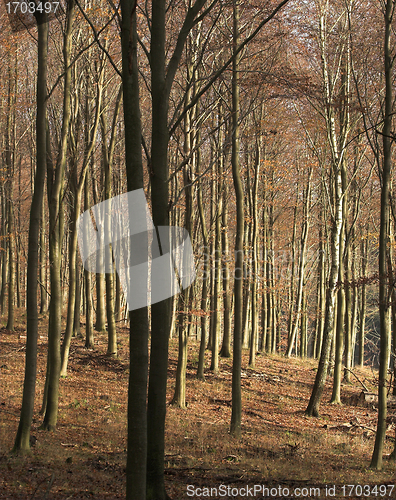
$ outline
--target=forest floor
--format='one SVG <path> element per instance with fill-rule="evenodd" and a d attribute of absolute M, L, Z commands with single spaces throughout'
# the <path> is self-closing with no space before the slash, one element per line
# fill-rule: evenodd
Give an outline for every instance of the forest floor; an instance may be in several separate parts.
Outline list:
<path fill-rule="evenodd" d="M 330 381 L 324 392 L 320 418 L 308 418 L 305 414 L 318 362 L 312 360 L 286 359 L 278 355 L 258 355 L 255 370 L 248 369 L 248 351 L 243 353 L 242 396 L 243 403 L 242 436 L 239 441 L 229 435 L 231 412 L 231 359 L 220 359 L 220 372 L 216 375 L 205 369 L 205 382 L 196 379 L 199 344 L 192 339 L 189 343 L 187 383 L 187 410 L 168 406 L 166 424 L 166 487 L 172 500 L 195 498 L 285 498 L 298 495 L 305 498 L 396 498 L 396 489 L 390 494 L 392 486 L 378 485 L 395 485 L 395 463 L 385 460 L 382 472 L 370 470 L 369 465 L 374 444 L 377 413 L 373 404 L 359 402 L 361 387 L 356 379 L 342 386 L 343 406 L 330 405 L 331 385 Z M 47 319 L 41 318 L 40 329 L 36 399 L 32 433 L 35 443 L 30 454 L 23 456 L 10 454 L 18 426 L 24 375 L 25 330 L 20 326 L 15 332 L 0 329 L 0 499 L 59 500 L 74 499 L 117 500 L 125 497 L 126 425 L 128 370 L 128 330 L 119 326 L 119 358 L 114 360 L 106 357 L 106 335 L 96 333 L 94 350 L 84 349 L 82 339 L 73 339 L 70 354 L 68 376 L 61 380 L 58 425 L 55 433 L 38 430 L 43 418 L 40 413 L 45 376 Z M 177 339 L 170 339 L 168 403 L 173 395 L 177 362 Z M 374 392 L 376 373 L 367 368 L 355 369 L 355 373 Z M 385 454 L 393 451 L 395 430 L 390 428 L 385 445 Z M 342 485 L 369 485 L 369 489 L 349 488 L 342 489 Z M 207 352 L 207 368 L 210 360 Z"/>

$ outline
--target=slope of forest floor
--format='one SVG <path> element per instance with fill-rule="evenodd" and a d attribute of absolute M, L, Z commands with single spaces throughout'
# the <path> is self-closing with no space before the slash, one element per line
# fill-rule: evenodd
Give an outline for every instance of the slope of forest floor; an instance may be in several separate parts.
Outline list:
<path fill-rule="evenodd" d="M 187 496 L 187 486 L 241 488 L 261 484 L 273 489 L 321 487 L 319 498 L 326 498 L 325 485 L 337 485 L 336 498 L 342 497 L 341 484 L 365 485 L 395 484 L 395 464 L 385 460 L 383 471 L 373 471 L 368 468 L 374 443 L 376 419 L 376 410 L 374 405 L 358 402 L 361 387 L 357 379 L 342 386 L 343 406 L 330 405 L 331 383 L 326 387 L 321 408 L 321 418 L 310 418 L 304 415 L 315 375 L 317 361 L 286 358 L 279 356 L 258 355 L 255 370 L 248 369 L 248 352 L 243 355 L 242 393 L 243 403 L 242 437 L 239 441 L 229 436 L 231 412 L 231 359 L 220 359 L 220 374 L 214 375 L 206 369 L 204 382 L 195 379 L 199 346 L 195 339 L 190 341 L 187 380 L 187 410 L 168 406 L 166 426 L 166 476 L 167 490 L 172 500 L 206 497 Z M 58 426 L 55 433 L 38 430 L 43 417 L 39 414 L 44 386 L 46 353 L 46 319 L 42 318 L 39 345 L 36 402 L 32 435 L 35 442 L 30 455 L 18 456 L 10 453 L 18 426 L 24 375 L 25 332 L 21 327 L 12 332 L 0 329 L 0 499 L 76 499 L 115 500 L 125 497 L 126 423 L 128 369 L 128 329 L 119 327 L 119 358 L 114 360 L 106 357 L 106 334 L 96 334 L 95 350 L 84 349 L 82 339 L 73 339 L 67 378 L 61 380 Z M 177 362 L 177 339 L 170 339 L 168 402 L 173 395 Z M 374 391 L 375 373 L 367 368 L 354 371 Z M 394 447 L 394 429 L 389 429 L 385 450 L 388 455 Z M 382 498 L 378 489 L 378 495 L 370 495 L 365 498 Z M 206 352 L 208 368 L 211 355 Z M 244 498 L 236 495 L 222 498 Z M 392 496 L 396 499 L 396 486 Z M 358 496 L 354 492 L 348 498 Z"/>

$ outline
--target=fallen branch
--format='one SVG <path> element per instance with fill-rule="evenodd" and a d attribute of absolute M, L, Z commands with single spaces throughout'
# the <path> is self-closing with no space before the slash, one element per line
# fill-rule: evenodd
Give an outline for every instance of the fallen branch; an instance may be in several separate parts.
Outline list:
<path fill-rule="evenodd" d="M 370 392 L 366 385 L 362 382 L 352 370 L 346 367 L 344 367 L 344 369 L 351 373 L 355 377 L 365 390 L 366 392 Z"/>
<path fill-rule="evenodd" d="M 55 477 L 55 473 L 52 473 L 48 486 L 48 487 L 43 498 L 45 500 L 47 499 L 48 495 L 54 481 Z"/>
<path fill-rule="evenodd" d="M 46 499 L 47 497 L 54 480 L 55 475 L 53 472 L 52 475 L 51 475 L 48 487 L 44 496 L 43 499 Z M 39 482 L 30 499 L 31 500 L 35 497 L 36 493 L 41 485 L 42 484 L 49 478 L 47 477 L 44 478 L 44 479 Z"/>

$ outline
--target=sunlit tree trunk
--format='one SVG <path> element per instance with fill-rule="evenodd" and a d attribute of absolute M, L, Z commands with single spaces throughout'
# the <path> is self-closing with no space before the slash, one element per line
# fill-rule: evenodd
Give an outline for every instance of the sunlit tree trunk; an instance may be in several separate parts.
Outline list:
<path fill-rule="evenodd" d="M 223 182 L 223 165 L 224 161 L 222 153 L 218 158 L 217 165 L 216 180 L 213 184 L 215 199 L 215 236 L 213 257 L 214 255 L 213 296 L 212 329 L 211 362 L 210 368 L 214 373 L 218 373 L 219 367 L 219 343 L 221 320 L 221 315 L 220 311 L 221 303 L 221 297 L 220 292 L 222 281 L 222 272 L 221 268 L 222 256 L 222 235 L 221 237 L 222 225 L 223 199 L 221 190 Z M 218 109 L 218 123 L 219 127 L 218 134 L 218 147 L 220 150 L 223 148 L 224 136 L 223 126 L 221 124 L 224 115 L 222 103 Z"/>
<path fill-rule="evenodd" d="M 188 329 L 186 326 L 186 319 L 188 312 L 189 300 L 191 292 L 189 288 L 182 290 L 179 296 L 180 300 L 178 319 L 179 330 L 178 335 L 178 360 L 176 373 L 175 392 L 172 400 L 172 404 L 180 408 L 186 408 L 186 380 Z M 190 235 L 193 227 L 192 219 L 193 215 L 193 188 L 191 184 L 193 183 L 194 162 L 190 160 L 184 168 L 183 174 L 183 178 L 185 189 L 185 214 L 184 227 Z M 192 150 L 193 137 L 191 121 L 192 122 L 194 108 L 185 114 L 184 123 L 184 154 L 186 158 L 190 157 Z M 187 83 L 190 85 L 194 77 L 193 72 L 193 63 L 190 59 L 187 64 Z M 191 100 L 193 87 L 191 85 L 185 96 L 185 107 L 189 104 Z M 187 50 L 191 50 L 190 45 Z"/>
<path fill-rule="evenodd" d="M 2 185 L 1 194 L 2 229 L 1 227 L 3 246 L 1 253 L 2 261 L 2 278 L 1 287 L 0 308 L 0 312 L 2 316 L 5 310 L 6 300 L 5 302 L 8 279 L 7 280 L 8 272 L 8 258 L 9 256 L 7 239 L 7 216 L 6 209 L 7 211 L 6 197 L 6 187 L 3 181 Z"/>
<path fill-rule="evenodd" d="M 14 315 L 15 293 L 15 269 L 16 253 L 15 237 L 14 196 L 14 169 L 15 153 L 14 149 L 15 137 L 14 123 L 15 117 L 15 96 L 17 91 L 16 80 L 17 76 L 15 71 L 12 75 L 11 64 L 11 52 L 9 58 L 8 83 L 8 110 L 6 122 L 5 160 L 7 171 L 7 187 L 6 192 L 7 198 L 6 207 L 8 226 L 8 251 L 9 255 L 8 260 L 9 264 L 8 287 L 8 317 L 6 329 L 14 331 Z M 18 63 L 15 60 L 15 65 Z"/>
<path fill-rule="evenodd" d="M 222 207 L 223 207 L 222 214 L 222 273 L 223 297 L 224 315 L 224 330 L 222 347 L 220 351 L 220 356 L 227 358 L 231 356 L 230 350 L 231 338 L 231 297 L 229 291 L 230 276 L 229 263 L 228 223 L 228 206 L 227 208 L 228 199 L 227 195 L 228 191 L 225 178 L 223 182 L 222 194 L 223 198 Z"/>
<path fill-rule="evenodd" d="M 334 205 L 334 211 L 332 223 L 331 246 L 331 267 L 329 275 L 329 282 L 327 287 L 325 317 L 323 335 L 323 343 L 314 385 L 306 412 L 309 416 L 318 416 L 321 399 L 327 376 L 334 330 L 336 287 L 339 273 L 340 251 L 340 238 L 343 216 L 343 205 L 342 186 L 341 165 L 348 135 L 348 129 L 344 130 L 338 138 L 335 123 L 335 111 L 332 104 L 334 99 L 327 62 L 326 29 L 326 12 L 321 7 L 319 13 L 320 47 L 322 62 L 322 71 L 324 87 L 324 97 L 326 105 L 325 116 L 328 139 L 331 151 L 334 188 L 333 187 Z"/>
<path fill-rule="evenodd" d="M 338 289 L 337 296 L 336 329 L 335 344 L 335 361 L 334 370 L 333 389 L 331 399 L 331 403 L 337 404 L 341 404 L 340 394 L 341 386 L 343 362 L 344 343 L 345 325 L 344 323 L 346 310 L 345 297 L 345 291 L 343 285 Z M 344 247 L 344 230 L 342 228 L 340 242 L 340 258 L 339 277 L 339 281 L 343 283 L 344 268 L 342 256 Z"/>
<path fill-rule="evenodd" d="M 366 288 L 366 284 L 364 280 L 361 289 L 360 301 L 359 336 L 359 365 L 362 366 L 364 365 L 364 355 L 365 333 L 366 310 L 367 302 L 366 296 L 367 294 Z M 369 228 L 367 223 L 365 236 L 361 242 L 361 268 L 362 276 L 365 277 L 367 269 L 368 245 L 368 239 L 369 235 L 368 232 Z"/>
<path fill-rule="evenodd" d="M 321 210 L 321 221 L 319 229 L 319 245 L 318 268 L 317 308 L 316 321 L 315 341 L 313 357 L 319 358 L 322 346 L 325 311 L 325 246 L 323 226 L 324 222 L 324 207 Z"/>
<path fill-rule="evenodd" d="M 208 238 L 202 196 L 202 182 L 199 180 L 197 192 L 197 201 L 202 233 L 203 247 L 203 259 L 202 282 L 201 308 L 202 312 L 201 321 L 201 333 L 199 357 L 197 372 L 197 378 L 203 380 L 204 378 L 204 369 L 205 353 L 208 321 L 207 320 L 207 302 L 209 279 L 208 275 L 209 271 Z M 197 176 L 200 177 L 201 157 L 200 151 L 198 149 L 197 156 L 197 162 L 196 166 Z"/>
<path fill-rule="evenodd" d="M 295 280 L 296 258 L 296 246 L 297 228 L 297 224 L 298 204 L 300 187 L 299 184 L 299 179 L 297 179 L 296 186 L 296 199 L 294 208 L 293 227 L 292 237 L 291 244 L 291 276 L 289 290 L 289 307 L 288 330 L 288 345 L 290 345 L 292 337 L 293 329 L 294 310 L 295 304 Z"/>
<path fill-rule="evenodd" d="M 251 244 L 253 253 L 252 264 L 252 281 L 251 290 L 252 312 L 252 330 L 250 347 L 249 366 L 253 369 L 255 366 L 255 359 L 257 348 L 258 326 L 258 299 L 257 295 L 258 273 L 258 232 L 259 228 L 258 221 L 258 209 L 257 205 L 258 193 L 258 186 L 260 175 L 260 170 L 261 162 L 259 138 L 256 138 L 256 149 L 254 169 L 254 175 L 252 199 L 252 207 L 253 227 Z"/>
<path fill-rule="evenodd" d="M 75 318 L 80 318 L 80 310 L 76 308 L 76 302 L 79 292 L 77 285 L 77 220 L 80 214 L 85 180 L 86 175 L 94 148 L 99 122 L 103 89 L 103 79 L 104 73 L 103 68 L 98 76 L 96 96 L 96 104 L 95 117 L 92 130 L 85 129 L 85 138 L 84 159 L 81 171 L 79 177 L 77 175 L 77 165 L 76 152 L 74 156 L 73 172 L 71 172 L 71 182 L 73 186 L 73 205 L 71 213 L 71 234 L 69 240 L 69 296 L 66 329 L 62 345 L 61 358 L 61 376 L 66 376 L 70 345 L 75 323 Z M 91 114 L 89 107 L 89 99 L 87 94 L 85 108 L 85 122 L 89 123 Z M 106 175 L 106 166 L 105 168 L 105 177 Z"/>
<path fill-rule="evenodd" d="M 293 328 L 289 340 L 288 348 L 286 353 L 286 357 L 290 357 L 296 340 L 298 328 L 300 323 L 300 319 L 302 307 L 303 289 L 305 268 L 306 252 L 309 229 L 309 217 L 311 193 L 311 184 L 312 168 L 310 168 L 308 175 L 307 186 L 305 190 L 303 204 L 304 208 L 303 213 L 303 226 L 301 231 L 300 244 L 299 275 L 296 302 L 296 315 Z"/>
<path fill-rule="evenodd" d="M 103 154 L 105 194 L 105 199 L 110 200 L 112 196 L 112 172 L 114 153 L 117 123 L 118 116 L 121 105 L 121 91 L 120 89 L 117 99 L 113 118 L 110 142 L 109 147 L 107 144 L 107 125 L 104 113 L 101 114 L 102 148 Z M 106 306 L 108 337 L 108 341 L 107 354 L 113 357 L 117 357 L 117 336 L 115 318 L 115 295 L 114 272 L 106 273 L 105 279 L 106 285 Z M 112 245 L 110 244 L 105 254 L 106 262 L 106 268 L 113 269 Z M 105 228 L 106 233 L 110 233 L 111 229 L 111 213 L 106 213 Z"/>
<path fill-rule="evenodd" d="M 307 293 L 305 289 L 305 282 L 303 288 L 302 298 L 301 321 L 301 348 L 300 355 L 303 359 L 307 357 L 308 349 L 308 325 L 307 302 Z"/>
<path fill-rule="evenodd" d="M 45 233 L 46 227 L 45 208 L 44 199 L 43 200 L 41 217 L 40 236 L 40 294 L 40 314 L 45 314 L 48 309 L 48 302 L 46 284 L 46 264 L 47 260 L 46 245 Z"/>
<path fill-rule="evenodd" d="M 53 167 L 50 148 L 49 129 L 47 125 L 47 190 L 49 210 L 49 244 L 51 295 L 49 314 L 48 347 L 48 355 L 49 370 L 47 370 L 48 380 L 48 388 L 46 409 L 42 428 L 48 430 L 55 430 L 57 421 L 59 393 L 59 382 L 61 363 L 60 341 L 61 337 L 61 324 L 62 318 L 61 314 L 62 302 L 61 273 L 61 255 L 63 232 L 63 220 L 62 216 L 63 204 L 63 185 L 67 160 L 66 156 L 68 144 L 68 139 L 71 110 L 71 86 L 72 72 L 70 64 L 72 37 L 72 28 L 75 6 L 72 1 L 68 3 L 66 27 L 63 47 L 65 75 L 63 105 L 63 117 L 59 151 L 55 168 Z"/>
<path fill-rule="evenodd" d="M 263 286 L 262 296 L 261 311 L 261 336 L 259 344 L 259 349 L 262 353 L 266 348 L 267 334 L 267 321 L 268 317 L 267 306 L 267 274 L 266 272 L 267 266 L 267 209 L 264 199 L 263 216 L 263 226 L 261 242 L 262 242 L 263 252 L 262 276 Z M 264 193 L 265 191 L 265 184 L 264 186 Z"/>
<path fill-rule="evenodd" d="M 84 269 L 85 292 L 86 312 L 86 328 L 85 343 L 85 347 L 89 348 L 93 348 L 94 344 L 93 327 L 93 311 L 92 288 L 92 275 L 90 271 Z M 91 207 L 90 196 L 89 175 L 88 173 L 84 186 L 84 211 L 88 211 Z"/>

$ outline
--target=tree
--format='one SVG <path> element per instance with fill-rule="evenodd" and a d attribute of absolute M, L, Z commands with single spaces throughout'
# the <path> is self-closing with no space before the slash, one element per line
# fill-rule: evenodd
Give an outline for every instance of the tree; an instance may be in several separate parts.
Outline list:
<path fill-rule="evenodd" d="M 327 24 L 329 15 L 328 5 L 320 1 L 317 4 L 319 20 L 319 41 L 322 70 L 324 113 L 328 141 L 331 153 L 331 165 L 333 180 L 333 194 L 331 246 L 331 265 L 328 288 L 326 294 L 325 319 L 324 324 L 322 348 L 314 385 L 306 412 L 309 416 L 318 416 L 320 403 L 326 379 L 330 357 L 335 317 L 335 298 L 339 271 L 340 253 L 340 238 L 343 221 L 343 206 L 344 200 L 342 186 L 342 166 L 345 159 L 347 141 L 349 134 L 349 120 L 342 122 L 338 133 L 336 126 L 336 114 L 337 109 L 334 104 L 336 97 L 335 93 L 337 89 L 336 83 L 340 73 L 335 65 L 332 73 L 328 60 L 328 28 Z M 339 22 L 346 23 L 348 13 L 344 10 Z"/>
<path fill-rule="evenodd" d="M 36 12 L 35 14 L 38 26 L 38 54 L 37 87 L 36 93 L 37 97 L 36 136 L 37 147 L 36 172 L 30 214 L 29 232 L 27 282 L 27 330 L 25 372 L 20 419 L 14 445 L 14 451 L 28 451 L 30 447 L 30 434 L 34 405 L 37 364 L 38 319 L 37 300 L 38 257 L 41 211 L 44 195 L 44 187 L 46 168 L 46 116 L 47 82 L 48 36 L 48 25 L 47 14 Z"/>
<path fill-rule="evenodd" d="M 71 84 L 72 74 L 71 63 L 72 26 L 74 18 L 75 5 L 73 0 L 68 2 L 63 54 L 65 73 L 62 127 L 58 153 L 55 168 L 53 164 L 50 143 L 50 130 L 47 122 L 47 190 L 49 210 L 49 241 L 51 296 L 49 315 L 47 373 L 47 390 L 44 395 L 46 399 L 46 408 L 43 422 L 41 428 L 51 431 L 56 429 L 59 398 L 59 381 L 61 366 L 61 352 L 60 345 L 62 316 L 61 311 L 62 302 L 61 281 L 61 249 L 63 233 L 62 210 L 64 181 L 71 109 Z"/>
<path fill-rule="evenodd" d="M 104 57 L 102 57 L 100 68 L 97 75 L 97 82 L 95 82 L 96 94 L 96 102 L 94 123 L 90 132 L 89 129 L 90 117 L 89 94 L 89 88 L 86 89 L 87 93 L 85 107 L 85 139 L 83 160 L 80 175 L 77 175 L 77 158 L 78 154 L 77 147 L 77 138 L 71 131 L 72 143 L 70 147 L 73 152 L 73 162 L 70 173 L 73 195 L 73 203 L 71 217 L 71 233 L 69 245 L 69 288 L 68 307 L 66 329 L 62 345 L 61 354 L 61 363 L 60 376 L 66 376 L 70 345 L 75 323 L 75 317 L 79 317 L 79 310 L 76 310 L 77 282 L 77 233 L 76 226 L 81 207 L 83 192 L 87 174 L 94 148 L 100 120 L 103 122 L 104 116 L 101 108 L 103 92 L 104 65 Z M 107 149 L 103 150 L 103 158 L 106 182 L 106 196 L 110 194 L 109 189 L 109 167 L 108 162 Z M 113 321 L 109 320 L 109 334 L 115 330 L 114 313 L 112 314 Z M 116 115 L 118 114 L 119 102 L 116 106 Z M 113 339 L 111 351 L 114 351 L 114 341 Z M 103 137 L 103 141 L 107 140 Z"/>
<path fill-rule="evenodd" d="M 130 364 L 128 394 L 128 435 L 127 458 L 127 487 L 126 496 L 128 500 L 146 500 L 147 442 L 147 407 L 148 349 L 148 334 L 149 328 L 147 307 L 134 310 L 129 312 L 130 329 L 130 343 L 129 348 Z M 134 6 L 129 0 L 121 0 L 121 33 L 123 100 L 125 140 L 125 157 L 128 191 L 132 191 L 143 187 L 143 169 L 141 147 L 141 131 L 137 53 L 136 2 Z"/>
<path fill-rule="evenodd" d="M 239 163 L 239 115 L 240 111 L 239 96 L 239 63 L 240 57 L 237 52 L 237 48 L 239 43 L 239 7 L 238 0 L 233 0 L 233 53 L 234 57 L 232 71 L 232 171 L 237 207 L 237 222 L 235 244 L 235 251 L 236 259 L 235 264 L 234 297 L 235 302 L 234 315 L 233 354 L 232 383 L 232 405 L 231 426 L 230 431 L 232 435 L 239 437 L 241 432 L 241 362 L 242 340 L 243 296 L 243 275 L 244 253 L 243 246 L 244 224 L 244 196 Z"/>
<path fill-rule="evenodd" d="M 386 430 L 387 402 L 387 376 L 390 352 L 390 337 L 391 333 L 390 322 L 390 314 L 391 310 L 389 298 L 388 255 L 388 249 L 390 234 L 390 205 L 389 200 L 391 181 L 392 153 L 392 114 L 393 96 L 393 69 L 394 59 L 391 48 L 392 23 L 396 2 L 392 0 L 387 0 L 385 4 L 384 17 L 384 66 L 385 88 L 384 114 L 382 132 L 383 155 L 381 199 L 380 230 L 379 249 L 379 301 L 380 323 L 380 360 L 378 390 L 378 418 L 375 443 L 370 467 L 378 470 L 382 468 L 383 447 Z"/>

